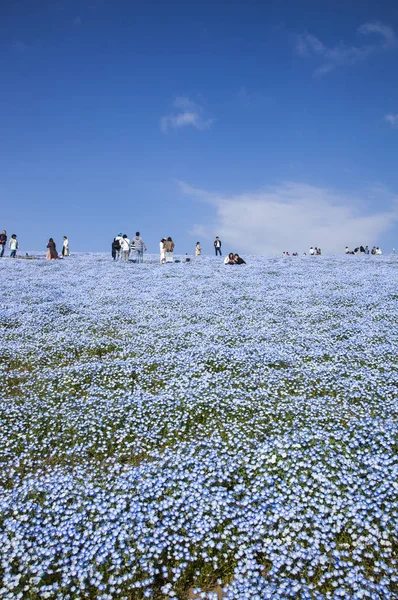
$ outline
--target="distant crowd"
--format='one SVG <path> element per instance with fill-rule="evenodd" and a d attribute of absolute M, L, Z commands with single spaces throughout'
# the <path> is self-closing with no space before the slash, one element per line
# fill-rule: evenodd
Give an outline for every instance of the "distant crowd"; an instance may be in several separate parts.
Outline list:
<path fill-rule="evenodd" d="M 316 255 L 319 256 L 322 254 L 321 248 L 315 247 L 310 247 L 309 251 L 309 255 L 312 256 Z M 286 257 L 293 256 L 299 256 L 299 253 L 297 252 L 293 252 L 291 255 L 288 251 L 284 251 L 282 254 L 282 256 Z M 307 252 L 303 252 L 303 256 L 307 256 Z"/>
<path fill-rule="evenodd" d="M 350 250 L 348 246 L 345 247 L 345 254 L 358 255 L 370 255 L 368 254 L 377 255 L 382 255 L 382 250 L 378 247 L 374 246 L 370 251 L 368 246 L 360 246 L 353 249 L 355 250 Z M 310 247 L 309 252 L 309 256 L 320 256 L 322 253 L 321 248 L 315 247 Z M 281 255 L 285 257 L 294 256 L 299 256 L 299 252 L 293 252 L 291 255 L 288 251 L 284 251 Z M 307 256 L 307 252 L 303 252 L 303 256 Z M 391 254 L 395 254 L 395 249 L 393 249 Z"/>
<path fill-rule="evenodd" d="M 365 247 L 361 245 L 361 246 L 357 247 L 353 250 L 350 250 L 348 246 L 345 247 L 345 254 L 350 254 L 355 255 L 359 254 L 366 255 L 372 254 L 373 255 L 382 255 L 382 251 L 379 247 L 373 246 L 372 250 L 370 251 L 368 246 L 366 245 Z M 395 253 L 395 251 L 392 252 Z"/>
<path fill-rule="evenodd" d="M 141 263 L 143 262 L 143 257 L 144 253 L 147 249 L 143 239 L 140 235 L 140 232 L 136 232 L 135 236 L 132 240 L 125 234 L 120 233 L 113 239 L 111 247 L 111 252 L 113 260 L 121 259 L 128 262 L 131 252 L 135 252 L 135 261 Z"/>
<path fill-rule="evenodd" d="M 144 241 L 138 231 L 134 238 L 130 239 L 127 234 L 120 233 L 112 240 L 111 249 L 111 254 L 114 261 L 121 260 L 142 263 L 144 253 L 147 249 Z M 179 262 L 179 260 L 175 260 L 174 255 L 175 244 L 171 236 L 161 238 L 159 245 L 159 258 L 160 264 Z M 230 253 L 224 260 L 224 264 L 247 264 L 238 254 Z M 222 242 L 217 235 L 213 243 L 216 256 L 222 257 Z M 195 246 L 195 256 L 199 257 L 202 253 L 200 242 L 198 241 Z M 185 258 L 182 262 L 190 262 L 190 258 Z"/>
<path fill-rule="evenodd" d="M 120 260 L 138 263 L 143 263 L 144 258 L 144 254 L 147 250 L 145 243 L 138 230 L 131 240 L 127 234 L 120 233 L 112 240 L 111 249 L 111 255 L 114 261 Z M 174 258 L 175 243 L 170 236 L 161 238 L 159 245 L 159 260 L 161 264 L 180 262 L 180 260 Z M 61 255 L 58 252 L 54 239 L 50 238 L 47 244 L 46 260 L 55 260 L 70 256 L 69 241 L 67 236 L 63 236 Z M 11 258 L 16 258 L 19 246 L 16 234 L 12 234 L 9 240 L 5 229 L 0 235 L 0 258 L 4 256 L 8 240 L 8 246 Z M 380 247 L 375 246 L 370 250 L 368 246 L 361 245 L 351 250 L 346 245 L 345 250 L 345 255 L 382 255 L 382 251 Z M 223 261 L 225 265 L 239 265 L 246 264 L 245 260 L 236 253 L 230 252 Z M 222 242 L 217 235 L 213 243 L 215 255 L 222 257 Z M 321 248 L 310 246 L 308 254 L 311 256 L 322 256 Z M 199 257 L 202 253 L 201 245 L 199 241 L 195 244 L 195 256 Z M 287 251 L 283 251 L 282 257 L 299 256 L 298 251 L 291 254 Z M 183 262 L 190 262 L 191 259 L 186 256 Z M 307 252 L 303 252 L 302 256 L 307 256 Z M 393 249 L 391 254 L 395 254 L 395 249 Z M 27 254 L 24 257 L 29 258 Z"/>

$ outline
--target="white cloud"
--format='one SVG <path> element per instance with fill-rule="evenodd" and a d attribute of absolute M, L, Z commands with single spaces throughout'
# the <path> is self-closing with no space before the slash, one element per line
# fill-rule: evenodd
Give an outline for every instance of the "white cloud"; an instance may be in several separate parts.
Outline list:
<path fill-rule="evenodd" d="M 371 22 L 361 25 L 358 29 L 358 33 L 364 36 L 376 35 L 379 40 L 375 43 L 358 45 L 347 45 L 341 41 L 334 46 L 330 47 L 326 46 L 323 42 L 313 35 L 307 34 L 299 36 L 296 48 L 299 55 L 303 57 L 317 57 L 321 59 L 322 63 L 313 73 L 318 76 L 323 75 L 339 67 L 347 65 L 351 65 L 359 61 L 364 60 L 373 54 L 393 48 L 397 45 L 397 38 L 394 30 L 390 27 L 379 22 Z"/>
<path fill-rule="evenodd" d="M 191 233 L 196 236 L 207 232 L 207 236 L 219 235 L 223 242 L 226 250 L 264 255 L 279 254 L 283 251 L 308 251 L 309 246 L 319 246 L 326 253 L 341 253 L 346 245 L 353 247 L 361 244 L 370 245 L 377 244 L 380 236 L 398 220 L 398 198 L 381 186 L 368 191 L 360 198 L 309 185 L 289 182 L 257 192 L 250 192 L 234 195 L 220 194 L 194 188 L 182 182 L 178 182 L 181 192 L 213 205 L 216 215 L 213 223 L 195 225 Z M 388 204 L 389 208 L 369 214 L 369 204 L 377 205 L 380 200 Z"/>
<path fill-rule="evenodd" d="M 385 120 L 393 127 L 398 127 L 398 113 L 394 114 L 392 113 L 385 115 Z"/>
<path fill-rule="evenodd" d="M 369 22 L 362 25 L 358 28 L 358 32 L 365 35 L 374 33 L 380 35 L 384 40 L 384 45 L 395 45 L 397 40 L 396 41 L 396 36 L 394 31 L 391 27 L 386 25 L 379 22 Z"/>
<path fill-rule="evenodd" d="M 195 224 L 189 232 L 190 235 L 199 239 L 210 239 L 213 235 L 205 226 Z"/>
<path fill-rule="evenodd" d="M 206 119 L 203 114 L 203 108 L 198 104 L 192 101 L 188 97 L 180 96 L 175 98 L 173 105 L 176 110 L 173 114 L 168 115 L 161 118 L 160 126 L 163 133 L 165 133 L 171 129 L 192 126 L 199 130 L 205 130 L 209 129 L 214 121 L 213 119 Z"/>

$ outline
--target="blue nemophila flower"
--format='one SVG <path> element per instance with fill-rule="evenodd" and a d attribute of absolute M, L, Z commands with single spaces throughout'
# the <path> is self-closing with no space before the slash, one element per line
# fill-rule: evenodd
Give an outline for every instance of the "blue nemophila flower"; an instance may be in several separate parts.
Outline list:
<path fill-rule="evenodd" d="M 396 325 L 396 263 L 392 259 L 347 261 L 346 257 L 291 261 L 250 259 L 244 271 L 227 270 L 212 259 L 163 269 L 158 265 L 116 265 L 101 256 L 83 256 L 54 265 L 31 261 L 2 262 L 5 304 L 0 309 L 2 331 L 0 460 L 0 546 L 2 578 L 0 596 L 8 600 L 31 595 L 57 599 L 154 597 L 158 593 L 177 599 L 190 586 L 197 597 L 215 599 L 221 585 L 228 600 L 279 598 L 396 598 L 397 591 L 398 502 Z"/>

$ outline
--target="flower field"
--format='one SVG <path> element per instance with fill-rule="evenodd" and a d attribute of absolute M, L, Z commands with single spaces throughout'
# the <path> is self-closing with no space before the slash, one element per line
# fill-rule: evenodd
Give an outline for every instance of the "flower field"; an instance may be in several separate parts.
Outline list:
<path fill-rule="evenodd" d="M 201 257 L 187 264 L 159 265 L 156 259 L 141 266 L 111 261 L 109 255 L 82 255 L 59 261 L 1 259 L 0 268 L 2 294 L 0 316 L 0 599 L 125 600 L 189 598 L 240 600 L 287 599 L 398 599 L 398 261 L 395 257 L 353 256 L 261 259 L 249 256 L 246 266 L 225 266 L 213 257 Z"/>

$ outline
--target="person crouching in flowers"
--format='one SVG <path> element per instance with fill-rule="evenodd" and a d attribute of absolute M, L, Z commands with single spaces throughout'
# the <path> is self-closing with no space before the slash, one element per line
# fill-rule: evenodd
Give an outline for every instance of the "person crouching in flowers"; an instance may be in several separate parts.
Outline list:
<path fill-rule="evenodd" d="M 240 257 L 239 254 L 235 254 L 234 256 L 234 260 L 235 264 L 241 265 L 246 263 L 243 258 Z"/>
<path fill-rule="evenodd" d="M 232 265 L 236 264 L 234 258 L 234 254 L 231 252 L 224 260 L 224 264 L 228 265 L 226 264 Z"/>
<path fill-rule="evenodd" d="M 47 249 L 46 259 L 49 260 L 53 260 L 58 259 L 58 254 L 56 249 L 56 245 L 53 239 L 54 238 L 50 238 L 48 243 L 47 245 L 48 251 Z"/>

